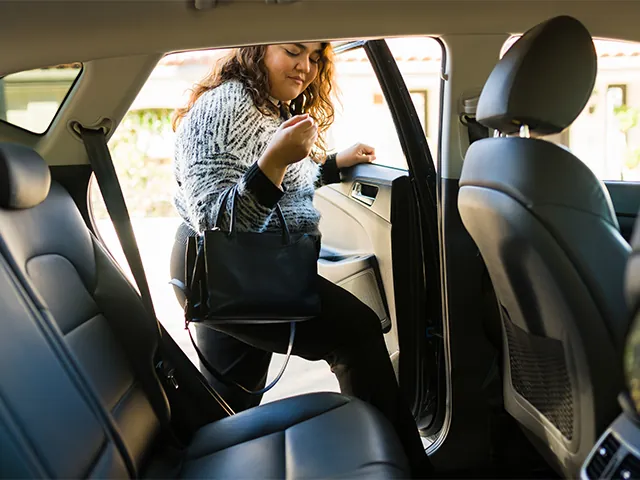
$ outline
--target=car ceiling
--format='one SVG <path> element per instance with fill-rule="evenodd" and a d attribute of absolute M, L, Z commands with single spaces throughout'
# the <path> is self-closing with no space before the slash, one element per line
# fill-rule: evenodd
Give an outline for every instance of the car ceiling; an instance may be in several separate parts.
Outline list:
<path fill-rule="evenodd" d="M 84 62 L 84 70 L 80 80 L 48 131 L 42 136 L 0 123 L 0 140 L 16 141 L 36 148 L 52 166 L 86 162 L 81 142 L 71 134 L 68 124 L 72 118 L 90 127 L 104 117 L 119 122 L 162 55 L 171 51 L 252 44 L 330 39 L 371 38 L 425 34 L 437 36 L 509 34 L 521 33 L 535 24 L 555 15 L 568 14 L 580 19 L 595 37 L 640 41 L 640 2 L 609 0 L 528 1 L 440 0 L 301 0 L 288 4 L 266 3 L 261 0 L 219 0 L 216 6 L 202 10 L 193 9 L 193 0 L 102 1 L 98 0 L 66 1 L 23 1 L 2 3 L 0 18 L 0 75 L 61 63 Z M 474 61 L 470 55 L 464 62 Z"/>

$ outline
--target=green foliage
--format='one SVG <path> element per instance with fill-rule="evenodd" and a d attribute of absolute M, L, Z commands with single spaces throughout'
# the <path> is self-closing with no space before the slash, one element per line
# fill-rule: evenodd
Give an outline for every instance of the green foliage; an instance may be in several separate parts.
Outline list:
<path fill-rule="evenodd" d="M 615 108 L 614 113 L 621 131 L 626 134 L 631 130 L 638 126 L 640 119 L 640 109 L 623 105 Z M 636 169 L 640 164 L 640 148 L 627 148 L 624 160 L 625 167 L 630 170 Z"/>
<path fill-rule="evenodd" d="M 172 155 L 173 135 L 170 122 L 172 109 L 149 109 L 145 110 L 130 111 L 123 119 L 110 141 L 109 146 L 114 163 L 131 216 L 158 217 L 176 216 L 172 201 L 173 184 Z M 92 201 L 95 218 L 108 218 L 98 187 L 92 190 Z"/>
<path fill-rule="evenodd" d="M 614 113 L 618 122 L 620 130 L 624 133 L 626 133 L 630 130 L 638 125 L 638 121 L 640 117 L 640 111 L 636 108 L 630 107 L 627 105 L 624 105 L 614 108 Z"/>

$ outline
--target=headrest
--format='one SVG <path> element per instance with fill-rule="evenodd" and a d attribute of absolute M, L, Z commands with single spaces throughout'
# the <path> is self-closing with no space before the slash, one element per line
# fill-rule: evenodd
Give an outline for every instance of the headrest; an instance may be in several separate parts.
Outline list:
<path fill-rule="evenodd" d="M 0 208 L 19 209 L 25 209 L 33 207 L 41 203 L 47 197 L 51 182 L 50 170 L 48 166 L 40 155 L 32 149 L 21 145 L 9 143 L 0 143 Z"/>
<path fill-rule="evenodd" d="M 597 71 L 597 57 L 592 39 L 587 29 L 577 20 L 568 16 L 559 16 L 542 23 L 527 31 L 506 53 L 494 68 L 487 81 L 480 96 L 477 112 L 477 122 L 506 134 L 517 133 L 523 124 L 528 126 L 530 131 L 543 135 L 559 133 L 572 123 L 585 107 L 592 94 Z"/>
<path fill-rule="evenodd" d="M 640 221 L 637 221 L 634 230 L 631 241 L 632 252 L 627 263 L 625 285 L 625 289 L 627 304 L 631 311 L 629 312 L 634 316 L 637 312 L 639 306 L 640 308 Z"/>

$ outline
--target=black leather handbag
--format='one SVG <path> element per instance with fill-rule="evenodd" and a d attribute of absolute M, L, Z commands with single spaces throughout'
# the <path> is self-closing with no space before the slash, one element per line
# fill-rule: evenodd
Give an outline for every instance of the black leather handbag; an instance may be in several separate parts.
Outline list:
<path fill-rule="evenodd" d="M 320 315 L 320 298 L 318 292 L 317 261 L 318 237 L 314 235 L 290 233 L 279 205 L 274 208 L 281 227 L 280 233 L 236 232 L 237 189 L 233 186 L 224 195 L 213 229 L 205 231 L 199 243 L 189 286 L 191 293 L 191 321 L 201 321 L 209 324 L 224 323 L 277 323 L 303 321 Z M 229 200 L 231 201 L 231 212 L 228 232 L 220 228 L 220 220 Z M 187 274 L 190 267 L 187 260 Z"/>
<path fill-rule="evenodd" d="M 295 335 L 295 323 L 319 316 L 321 307 L 318 285 L 317 260 L 319 249 L 319 236 L 306 234 L 291 234 L 279 205 L 274 208 L 281 227 L 280 233 L 236 232 L 237 191 L 235 185 L 224 194 L 213 229 L 205 231 L 203 236 L 190 236 L 187 244 L 185 268 L 186 286 L 174 279 L 172 283 L 184 290 L 187 300 L 185 306 L 185 325 L 200 361 L 211 374 L 224 384 L 234 385 L 248 393 L 261 394 L 273 387 L 283 374 L 292 351 Z M 217 324 L 230 323 L 254 324 L 259 323 L 290 323 L 291 327 L 286 358 L 278 374 L 271 384 L 258 391 L 249 390 L 218 372 L 206 359 L 194 341 L 188 325 L 193 322 L 213 327 Z M 222 230 L 220 220 L 231 199 L 231 212 L 228 231 Z"/>

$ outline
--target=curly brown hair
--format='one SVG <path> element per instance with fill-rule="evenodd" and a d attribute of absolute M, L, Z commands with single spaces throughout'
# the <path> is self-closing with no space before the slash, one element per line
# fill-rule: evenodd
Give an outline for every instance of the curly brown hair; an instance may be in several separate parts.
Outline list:
<path fill-rule="evenodd" d="M 234 48 L 229 54 L 218 61 L 210 73 L 202 80 L 192 87 L 190 96 L 186 106 L 175 110 L 172 120 L 172 126 L 175 132 L 180 122 L 193 106 L 201 95 L 229 80 L 238 80 L 242 82 L 259 111 L 265 115 L 279 115 L 277 107 L 268 99 L 270 90 L 267 70 L 264 63 L 267 45 Z M 301 94 L 290 102 L 290 110 L 293 115 L 308 113 L 318 125 L 318 140 L 316 144 L 317 153 L 322 157 L 326 156 L 327 147 L 324 135 L 334 121 L 334 108 L 331 96 L 334 84 L 334 62 L 333 51 L 330 43 L 322 43 L 321 57 L 317 76 Z"/>

